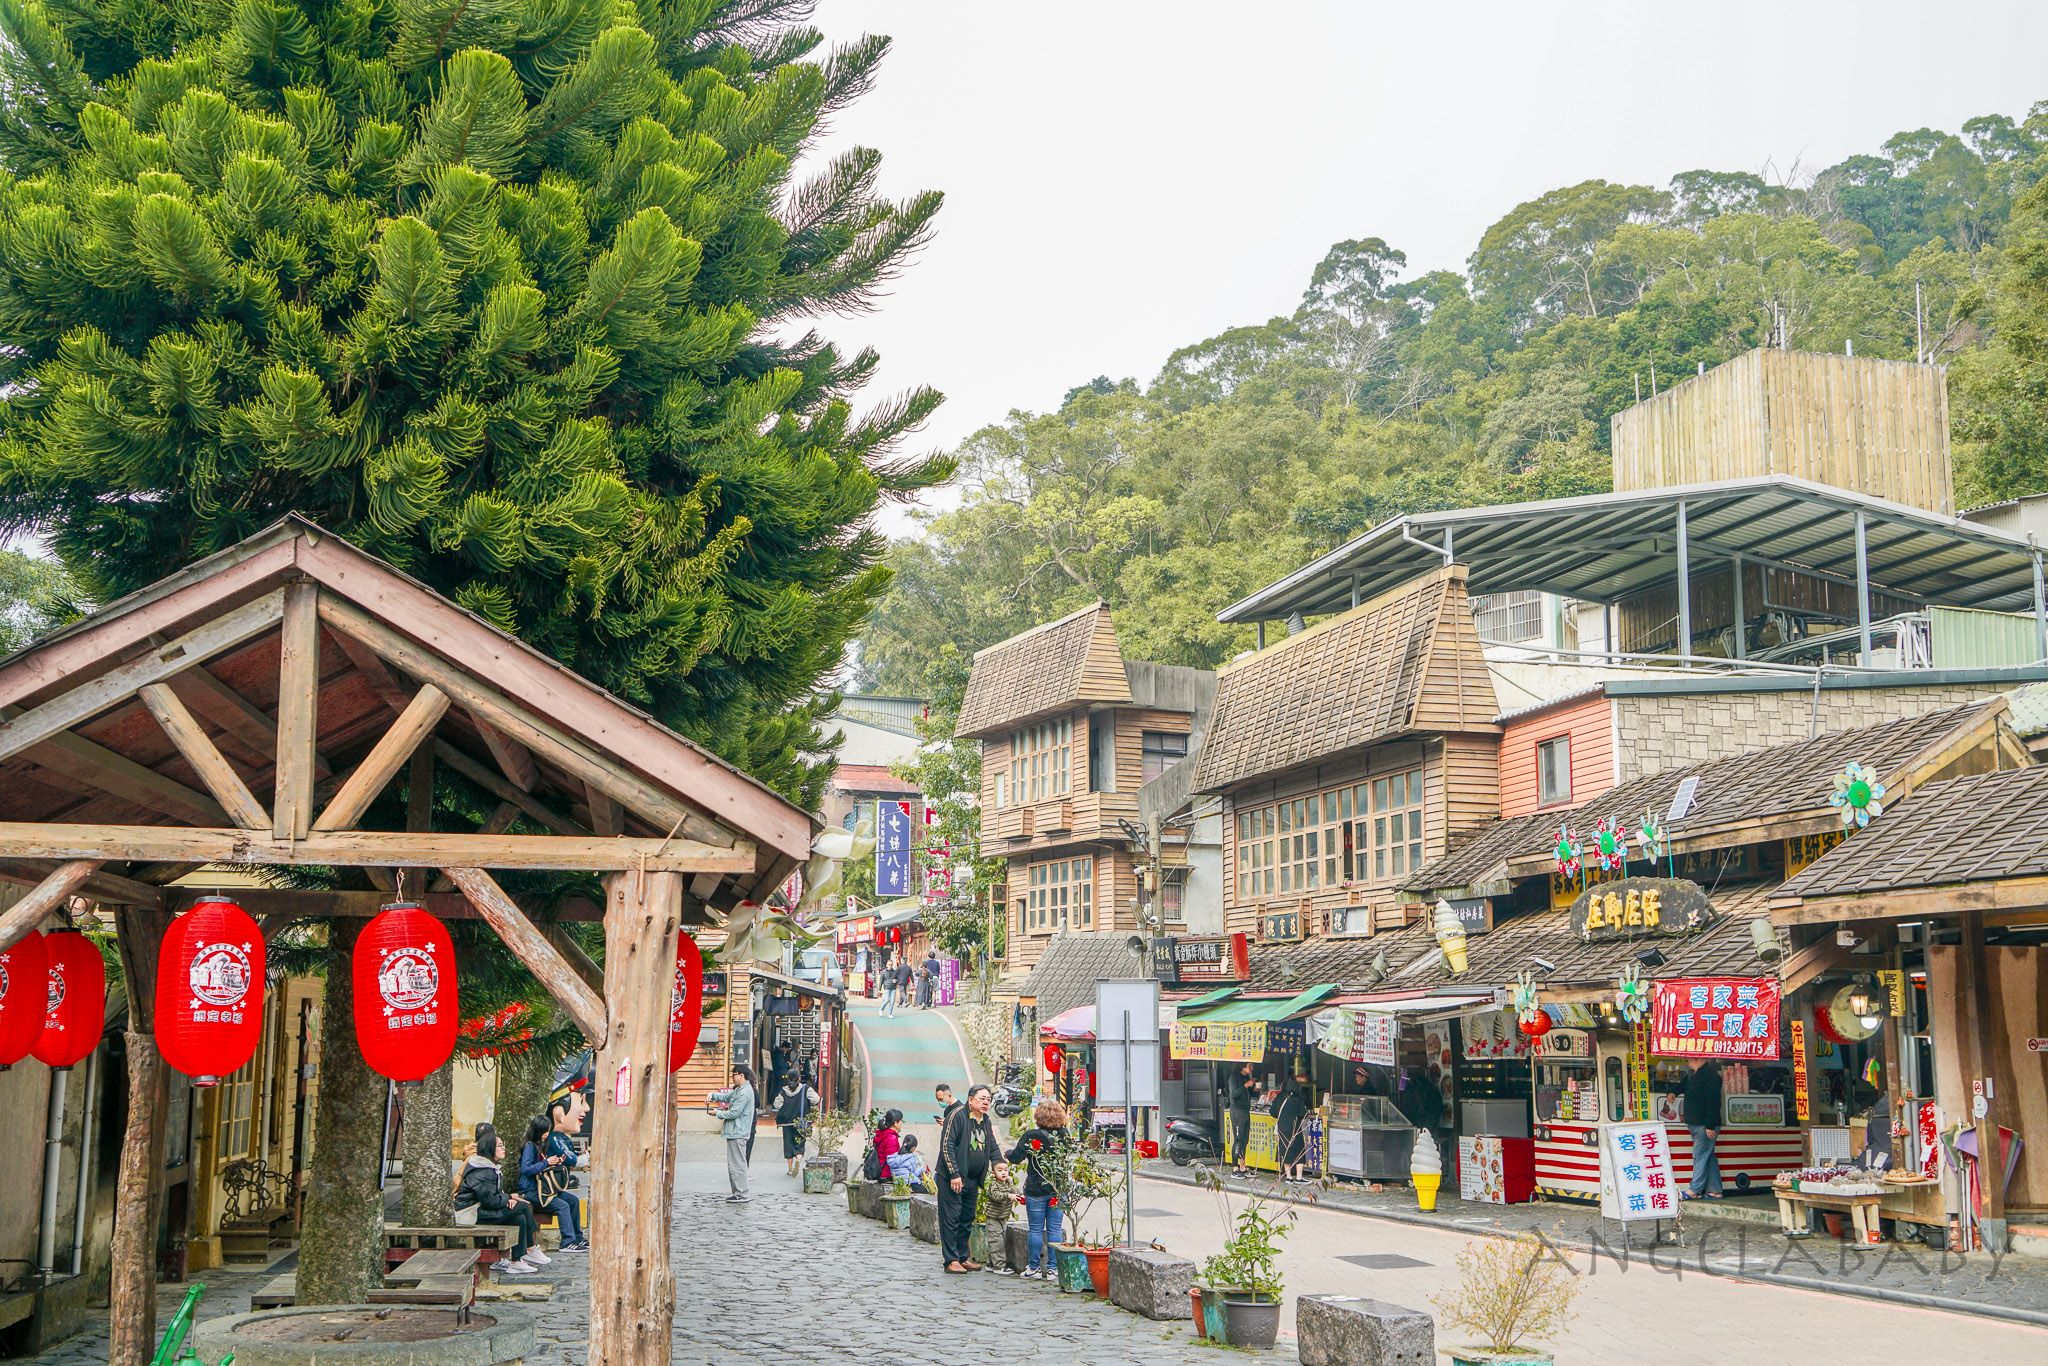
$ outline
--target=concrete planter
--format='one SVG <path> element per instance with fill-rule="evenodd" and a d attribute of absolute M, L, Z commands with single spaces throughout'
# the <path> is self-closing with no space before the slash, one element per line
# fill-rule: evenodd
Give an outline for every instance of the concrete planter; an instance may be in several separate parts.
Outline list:
<path fill-rule="evenodd" d="M 1554 1366 L 1554 1355 L 1546 1350 L 1534 1349 L 1533 1354 L 1515 1353 L 1498 1353 L 1476 1347 L 1463 1346 L 1446 1349 L 1454 1366 Z"/>
<path fill-rule="evenodd" d="M 1055 1247 L 1054 1252 L 1058 1284 L 1063 1293 L 1094 1294 L 1094 1285 L 1089 1273 L 1087 1251 L 1076 1245 L 1061 1244 Z"/>
<path fill-rule="evenodd" d="M 494 1306 L 478 1311 L 470 1327 L 442 1336 L 415 1340 L 370 1338 L 368 1325 L 393 1323 L 397 1316 L 377 1321 L 375 1306 L 298 1306 L 216 1318 L 196 1325 L 189 1340 L 195 1353 L 208 1366 L 216 1366 L 231 1353 L 239 1366 L 390 1366 L 401 1361 L 409 1366 L 513 1366 L 535 1357 L 535 1336 L 531 1320 L 521 1313 Z M 326 1336 L 329 1340 L 296 1342 L 255 1338 L 244 1332 L 256 1325 L 273 1326 L 282 1320 L 305 1320 L 308 1336 Z M 353 1315 L 364 1319 L 363 1340 L 332 1341 L 326 1316 Z M 432 1310 L 439 1320 L 453 1318 L 448 1309 Z M 477 1325 L 485 1317 L 496 1321 L 488 1326 Z M 411 1307 L 397 1306 L 398 1313 L 407 1312 Z"/>
<path fill-rule="evenodd" d="M 818 1161 L 814 1159 L 805 1164 L 802 1175 L 803 1191 L 807 1194 L 820 1193 L 829 1194 L 834 1184 L 834 1169 L 831 1163 Z"/>
<path fill-rule="evenodd" d="M 914 1239 L 932 1244 L 938 1244 L 940 1240 L 936 1196 L 920 1194 L 911 1197 L 909 1229 Z"/>
<path fill-rule="evenodd" d="M 1430 1314 L 1367 1298 L 1328 1295 L 1298 1297 L 1296 1303 L 1300 1362 L 1305 1366 L 1433 1366 L 1437 1358 L 1433 1320 Z"/>
<path fill-rule="evenodd" d="M 1189 1295 L 1195 1271 L 1193 1261 L 1149 1248 L 1113 1249 L 1108 1258 L 1109 1299 L 1120 1307 L 1153 1320 L 1183 1320 L 1193 1317 Z"/>
<path fill-rule="evenodd" d="M 882 1201 L 883 1221 L 885 1227 L 897 1230 L 906 1229 L 910 1226 L 911 1212 L 911 1196 L 885 1196 Z"/>
<path fill-rule="evenodd" d="M 847 1209 L 849 1213 L 859 1214 L 862 1187 L 867 1183 L 857 1180 L 850 1180 L 846 1186 Z"/>

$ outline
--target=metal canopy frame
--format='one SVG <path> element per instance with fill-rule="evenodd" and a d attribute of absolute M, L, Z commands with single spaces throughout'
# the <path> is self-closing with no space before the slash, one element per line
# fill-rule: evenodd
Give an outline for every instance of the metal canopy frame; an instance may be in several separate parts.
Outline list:
<path fill-rule="evenodd" d="M 1347 610 L 1453 560 L 1468 565 L 1470 592 L 1543 591 L 1608 604 L 1648 589 L 1689 581 L 1692 562 L 1751 562 L 1857 588 L 1860 631 L 1867 631 L 1872 591 L 1918 603 L 2035 613 L 2040 654 L 2048 659 L 2048 605 L 2043 602 L 2041 551 L 2027 540 L 1967 521 L 1792 477 L 1773 475 L 1679 487 L 1407 515 L 1389 521 L 1217 613 L 1223 623 L 1252 623 Z M 1680 639 L 1685 641 L 1690 595 L 1679 594 Z"/>

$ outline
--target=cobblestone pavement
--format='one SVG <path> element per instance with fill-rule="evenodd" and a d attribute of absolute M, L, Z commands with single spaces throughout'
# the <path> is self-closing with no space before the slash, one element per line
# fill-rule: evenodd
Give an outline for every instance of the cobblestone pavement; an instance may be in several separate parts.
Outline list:
<path fill-rule="evenodd" d="M 1774 1199 L 1764 1192 L 1745 1199 L 1686 1207 L 1680 1248 L 1658 1248 L 1654 1260 L 1661 1269 L 1682 1261 L 1688 1270 L 1869 1298 L 1882 1297 L 1967 1312 L 1988 1312 L 2048 1325 L 2048 1260 L 1985 1253 L 1943 1254 L 1916 1243 L 1863 1247 L 1824 1234 L 1794 1241 L 1781 1234 Z M 1536 1231 L 1560 1246 L 1596 1254 L 1603 1265 L 1617 1265 L 1624 1255 L 1636 1266 L 1651 1262 L 1642 1232 L 1632 1255 L 1622 1250 L 1617 1225 L 1600 1219 L 1594 1207 L 1565 1202 L 1499 1206 L 1440 1194 L 1435 1212 L 1419 1212 L 1412 1189 L 1396 1185 L 1377 1195 L 1345 1182 L 1313 1193 L 1317 1207 L 1451 1232 L 1502 1236 Z M 1162 1159 L 1139 1164 L 1147 1178 L 1193 1185 L 1196 1171 Z M 1250 1180 L 1227 1179 L 1234 1190 L 1274 1190 L 1272 1176 L 1256 1176 Z"/>

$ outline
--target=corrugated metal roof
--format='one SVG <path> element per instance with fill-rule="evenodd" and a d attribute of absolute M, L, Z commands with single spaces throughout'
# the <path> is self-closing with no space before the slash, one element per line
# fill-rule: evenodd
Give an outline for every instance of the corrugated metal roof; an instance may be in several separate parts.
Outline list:
<path fill-rule="evenodd" d="M 1532 589 L 1609 602 L 1675 580 L 1676 518 L 1684 505 L 1692 564 L 1702 566 L 1740 554 L 1785 568 L 1854 581 L 1857 514 L 1866 525 L 1870 584 L 1874 589 L 1910 599 L 2000 610 L 2032 609 L 2032 559 L 2026 541 L 1988 527 L 1792 477 L 1775 475 L 1662 489 L 1407 515 L 1389 521 L 1217 613 L 1219 622 L 1250 622 L 1343 610 L 1353 597 L 1373 598 L 1440 566 L 1449 555 L 1470 568 L 1469 590 L 1477 594 Z"/>

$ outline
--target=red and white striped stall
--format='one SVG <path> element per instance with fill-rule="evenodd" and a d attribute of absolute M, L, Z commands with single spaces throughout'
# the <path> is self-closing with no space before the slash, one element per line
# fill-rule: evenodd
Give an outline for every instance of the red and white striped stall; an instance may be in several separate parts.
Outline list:
<path fill-rule="evenodd" d="M 1598 1125 L 1591 1123 L 1545 1122 L 1537 1124 L 1535 1143 L 1535 1185 L 1539 1194 L 1551 1197 L 1598 1201 L 1599 1195 Z M 1722 1128 L 1716 1147 L 1724 1186 L 1739 1190 L 1741 1177 L 1747 1175 L 1752 1186 L 1767 1186 L 1778 1173 L 1805 1165 L 1804 1135 L 1797 1127 Z M 1683 1186 L 1693 1178 L 1691 1132 L 1684 1126 L 1666 1124 L 1665 1129 L 1674 1179 Z"/>

